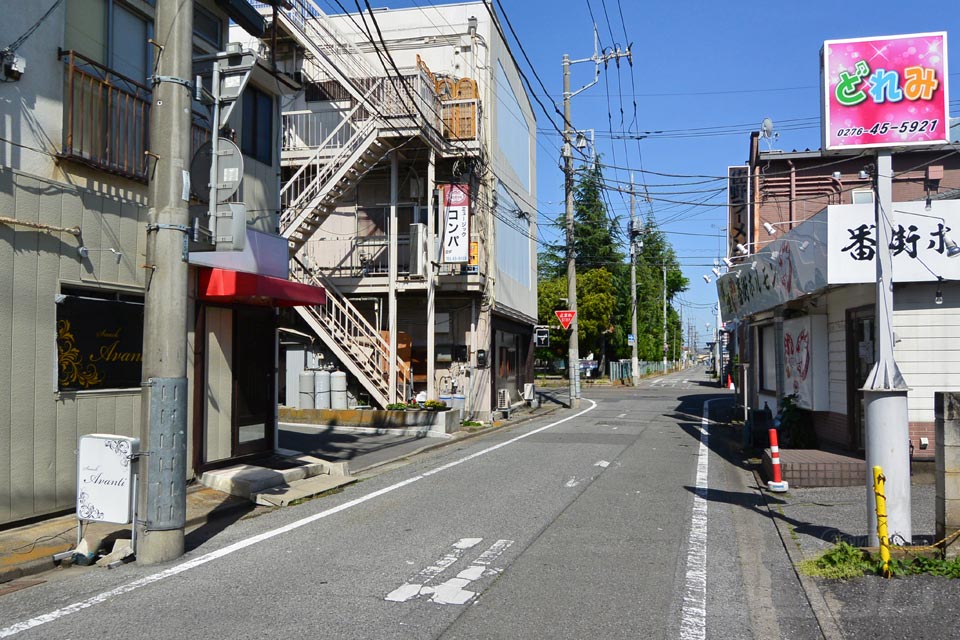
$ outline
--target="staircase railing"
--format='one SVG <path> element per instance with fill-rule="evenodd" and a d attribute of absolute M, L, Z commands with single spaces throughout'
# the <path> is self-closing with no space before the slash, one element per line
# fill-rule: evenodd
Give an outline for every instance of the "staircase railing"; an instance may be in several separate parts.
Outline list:
<path fill-rule="evenodd" d="M 389 343 L 337 289 L 333 283 L 318 272 L 309 269 L 299 260 L 295 258 L 291 262 L 291 278 L 300 282 L 322 287 L 327 291 L 326 304 L 308 307 L 297 307 L 298 311 L 307 314 L 315 320 L 320 330 L 327 333 L 329 338 L 339 346 L 342 356 L 349 360 L 360 381 L 371 383 L 383 405 L 390 401 L 389 394 L 390 385 L 389 374 L 390 350 Z M 402 401 L 408 397 L 412 381 L 409 365 L 397 357 L 397 379 L 396 384 L 398 400 Z"/>

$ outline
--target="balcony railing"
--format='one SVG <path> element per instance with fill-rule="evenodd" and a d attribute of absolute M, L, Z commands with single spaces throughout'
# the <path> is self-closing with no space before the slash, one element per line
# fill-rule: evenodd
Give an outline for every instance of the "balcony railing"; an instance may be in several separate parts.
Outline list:
<path fill-rule="evenodd" d="M 311 250 L 314 262 L 319 263 L 319 269 L 331 277 L 345 277 L 380 278 L 387 279 L 389 272 L 389 237 L 381 234 L 363 236 L 323 239 Z M 404 278 L 410 276 L 410 235 L 401 233 L 397 237 L 398 250 L 397 263 L 397 272 L 399 277 Z M 481 274 L 478 265 L 441 263 L 436 272 L 439 277 L 452 276 Z M 471 233 L 471 243 L 478 247 L 478 251 L 482 252 L 479 235 Z M 440 250 L 439 241 L 435 241 L 437 256 Z M 478 263 L 482 263 L 482 253 L 478 257 Z M 425 256 L 422 256 L 421 263 L 426 263 Z"/>
<path fill-rule="evenodd" d="M 449 140 L 459 140 L 463 141 L 476 140 L 478 136 L 478 99 L 468 99 L 445 100 L 441 103 L 444 136 Z"/>
<path fill-rule="evenodd" d="M 111 70 L 74 51 L 63 51 L 60 55 L 66 66 L 62 157 L 69 158 L 108 172 L 142 182 L 147 182 L 146 152 L 149 148 L 149 116 L 151 91 L 149 87 Z M 195 112 L 191 128 L 191 156 L 199 146 L 209 138 L 209 127 L 203 116 Z"/>

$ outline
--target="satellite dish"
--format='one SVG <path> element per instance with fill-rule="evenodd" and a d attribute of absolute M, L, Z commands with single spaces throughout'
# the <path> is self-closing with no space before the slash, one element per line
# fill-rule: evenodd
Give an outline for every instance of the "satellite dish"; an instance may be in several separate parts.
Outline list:
<path fill-rule="evenodd" d="M 770 139 L 770 138 L 774 137 L 773 122 L 771 118 L 767 117 L 762 120 L 761 127 L 761 133 L 762 137 Z"/>
<path fill-rule="evenodd" d="M 236 144 L 227 138 L 221 137 L 217 139 L 219 151 L 217 161 L 217 203 L 224 203 L 237 192 L 244 174 L 242 153 Z M 206 141 L 196 152 L 190 166 L 191 191 L 201 202 L 205 203 L 209 202 L 210 186 L 210 172 L 212 160 L 212 141 Z"/>

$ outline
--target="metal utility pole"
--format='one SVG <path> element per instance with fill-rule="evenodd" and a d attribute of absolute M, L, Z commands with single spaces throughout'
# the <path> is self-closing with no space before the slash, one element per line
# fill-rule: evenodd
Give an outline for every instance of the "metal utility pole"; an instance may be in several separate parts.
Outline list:
<path fill-rule="evenodd" d="M 188 278 L 187 245 L 189 226 L 189 156 L 190 152 L 193 0 L 157 0 L 154 32 L 164 40 L 159 43 L 150 114 L 151 151 L 147 160 L 150 168 L 149 203 L 145 260 L 146 276 L 142 373 L 143 380 L 140 473 L 138 503 L 140 507 L 136 523 L 138 561 L 146 565 L 174 560 L 183 554 L 186 511 L 187 388 L 187 328 Z"/>
<path fill-rule="evenodd" d="M 892 183 L 892 158 L 889 149 L 876 151 L 876 184 L 875 227 L 877 231 L 876 274 L 876 346 L 877 360 L 864 385 L 866 477 L 868 501 L 868 528 L 870 544 L 877 547 L 878 541 L 872 471 L 873 466 L 881 466 L 886 480 L 887 518 L 890 539 L 901 539 L 903 544 L 912 544 L 910 464 L 909 459 L 908 388 L 894 358 L 892 258 L 890 249 L 891 229 L 882 212 L 893 212 Z"/>
<path fill-rule="evenodd" d="M 390 154 L 390 197 L 389 220 L 388 269 L 388 298 L 389 356 L 390 360 L 388 366 L 389 383 L 388 390 L 388 402 L 393 403 L 398 402 L 397 374 L 398 337 L 397 332 L 397 297 L 398 221 L 397 217 L 399 159 L 397 150 L 392 150 Z M 399 400 L 407 401 L 405 397 Z"/>
<path fill-rule="evenodd" d="M 572 153 L 573 137 L 576 132 L 572 127 L 570 102 L 573 97 L 597 83 L 600 72 L 600 64 L 612 60 L 618 61 L 622 57 L 633 59 L 629 47 L 625 52 L 618 49 L 600 54 L 597 32 L 595 25 L 594 32 L 595 51 L 592 57 L 573 61 L 567 53 L 562 57 L 563 79 L 564 123 L 564 142 L 563 149 L 565 182 L 565 216 L 568 292 L 569 309 L 577 312 L 576 269 L 574 242 L 574 204 L 573 200 L 574 182 L 574 170 Z M 578 318 L 575 314 L 570 326 L 568 365 L 570 385 L 570 408 L 580 408 Z M 583 62 L 593 62 L 595 67 L 594 79 L 573 93 L 570 89 L 570 65 Z"/>
<path fill-rule="evenodd" d="M 436 216 L 435 211 L 438 199 L 435 192 L 435 171 L 436 153 L 432 146 L 429 151 L 427 173 L 426 193 L 427 197 L 427 288 L 427 400 L 436 400 L 437 396 L 435 368 L 435 359 L 436 355 L 435 342 L 436 331 L 435 320 L 435 302 L 436 276 L 434 265 L 436 258 L 436 248 L 434 239 L 436 232 Z"/>
<path fill-rule="evenodd" d="M 637 314 L 636 269 L 636 250 L 635 233 L 636 229 L 635 212 L 635 199 L 633 179 L 634 174 L 630 173 L 630 249 L 631 269 L 630 273 L 631 291 L 631 332 L 633 336 L 633 344 L 631 350 L 631 360 L 632 382 L 635 387 L 639 385 L 639 364 L 638 355 Z"/>

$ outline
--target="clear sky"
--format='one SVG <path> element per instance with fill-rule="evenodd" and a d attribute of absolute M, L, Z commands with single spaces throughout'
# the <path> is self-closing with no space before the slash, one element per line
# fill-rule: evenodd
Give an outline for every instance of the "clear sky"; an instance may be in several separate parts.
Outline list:
<path fill-rule="evenodd" d="M 723 250 L 722 230 L 726 224 L 726 166 L 746 162 L 750 135 L 769 116 L 780 135 L 771 148 L 786 150 L 820 148 L 819 52 L 824 40 L 938 31 L 960 37 L 960 11 L 951 3 L 909 3 L 879 0 L 863 3 L 817 0 L 794 2 L 742 0 L 658 0 L 502 0 L 495 2 L 514 54 L 550 114 L 550 118 L 534 103 L 538 121 L 537 180 L 542 239 L 555 240 L 560 231 L 549 223 L 563 208 L 563 176 L 559 168 L 560 138 L 550 121 L 562 128 L 561 120 L 552 109 L 562 105 L 562 55 L 581 60 L 593 56 L 593 22 L 597 24 L 601 51 L 633 43 L 633 65 L 609 63 L 596 84 L 572 99 L 572 122 L 577 129 L 593 129 L 607 182 L 629 184 L 631 169 L 639 189 L 645 184 L 651 201 L 638 203 L 641 215 L 654 217 L 671 242 L 690 282 L 690 290 L 680 295 L 684 318 L 695 320 L 701 347 L 706 334 L 714 331 L 715 284 L 702 280 Z M 629 214 L 629 197 L 612 191 L 608 198 L 625 231 Z M 948 51 L 949 81 L 960 87 L 960 39 Z M 593 63 L 574 64 L 571 85 L 574 90 L 593 80 Z M 510 21 L 536 72 L 548 90 L 545 96 L 502 16 Z M 373 6 L 426 6 L 427 0 L 382 0 Z M 953 116 L 960 115 L 960 99 L 951 99 Z"/>

